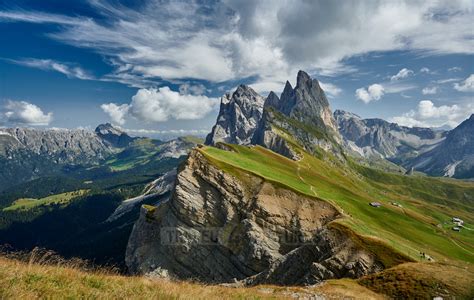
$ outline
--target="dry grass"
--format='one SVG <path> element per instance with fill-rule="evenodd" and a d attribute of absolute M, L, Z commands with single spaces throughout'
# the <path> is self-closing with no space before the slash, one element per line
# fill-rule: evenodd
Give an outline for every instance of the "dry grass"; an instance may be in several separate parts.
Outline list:
<path fill-rule="evenodd" d="M 474 295 L 474 267 L 471 265 L 460 265 L 452 263 L 406 263 L 373 275 L 366 276 L 358 280 L 359 284 L 363 285 L 377 293 L 382 293 L 396 299 L 431 299 L 436 296 L 440 296 L 446 299 L 473 299 Z"/>
<path fill-rule="evenodd" d="M 211 285 L 182 281 L 173 281 L 143 277 L 131 277 L 119 275 L 114 269 L 97 269 L 80 260 L 65 260 L 48 251 L 36 250 L 31 253 L 15 254 L 16 258 L 0 256 L 0 299 L 62 299 L 67 298 L 76 299 L 80 298 L 95 299 L 293 299 L 298 298 L 309 299 L 320 296 L 330 299 L 387 299 L 388 297 L 398 299 L 430 299 L 434 296 L 442 296 L 446 298 L 471 299 L 474 294 L 474 268 L 471 266 L 435 263 L 410 263 L 402 264 L 377 274 L 370 275 L 357 280 L 345 279 L 329 280 L 317 286 L 309 287 L 258 286 L 249 288 L 218 285 Z"/>
<path fill-rule="evenodd" d="M 0 257 L 0 299 L 62 299 L 66 298 L 75 299 L 85 298 L 90 299 L 281 299 L 310 298 L 320 295 L 334 299 L 338 299 L 346 297 L 361 297 L 365 299 L 381 299 L 379 295 L 359 285 L 354 281 L 333 281 L 314 288 L 296 287 L 258 286 L 249 288 L 239 287 L 228 287 L 220 285 L 207 285 L 189 282 L 180 282 L 146 278 L 147 277 L 129 277 L 115 274 L 110 270 L 97 269 L 93 271 L 84 271 L 80 269 L 84 266 L 76 261 L 58 261 L 38 253 L 33 255 L 26 261 L 9 258 Z"/>

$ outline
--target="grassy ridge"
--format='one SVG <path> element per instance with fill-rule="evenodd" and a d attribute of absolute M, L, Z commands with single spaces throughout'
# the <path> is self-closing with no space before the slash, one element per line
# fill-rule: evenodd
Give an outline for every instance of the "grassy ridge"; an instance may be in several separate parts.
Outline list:
<path fill-rule="evenodd" d="M 268 180 L 296 191 L 328 201 L 338 208 L 347 217 L 337 221 L 361 235 L 376 237 L 400 252 L 414 259 L 420 260 L 420 252 L 425 252 L 436 260 L 454 259 L 474 263 L 474 230 L 463 230 L 459 233 L 451 231 L 451 216 L 461 216 L 466 222 L 466 226 L 474 229 L 474 184 L 465 182 L 424 177 L 412 177 L 388 173 L 355 165 L 349 166 L 330 159 L 322 160 L 306 154 L 301 161 L 293 161 L 260 147 L 247 147 L 231 145 L 235 152 L 209 147 L 199 149 L 207 158 L 224 170 L 239 177 L 238 169 L 253 173 Z M 382 202 L 383 206 L 375 209 L 367 204 L 372 201 Z M 403 207 L 394 206 L 390 202 L 399 202 Z"/>

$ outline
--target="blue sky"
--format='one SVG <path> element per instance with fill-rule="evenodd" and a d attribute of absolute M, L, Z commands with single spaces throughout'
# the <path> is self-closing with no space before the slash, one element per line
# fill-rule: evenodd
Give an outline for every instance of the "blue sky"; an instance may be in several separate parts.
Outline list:
<path fill-rule="evenodd" d="M 248 84 L 264 95 L 273 90 L 280 93 L 286 80 L 294 83 L 297 70 L 303 69 L 319 80 L 329 97 L 332 108 L 348 110 L 364 117 L 378 117 L 409 126 L 455 126 L 474 112 L 474 1 L 288 1 L 284 0 L 242 1 L 225 0 L 221 1 L 95 0 L 74 1 L 48 0 L 0 0 L 0 126 L 22 126 L 74 128 L 81 127 L 93 128 L 99 123 L 110 121 L 138 135 L 164 136 L 186 134 L 205 134 L 215 122 L 220 96 L 242 83 Z"/>

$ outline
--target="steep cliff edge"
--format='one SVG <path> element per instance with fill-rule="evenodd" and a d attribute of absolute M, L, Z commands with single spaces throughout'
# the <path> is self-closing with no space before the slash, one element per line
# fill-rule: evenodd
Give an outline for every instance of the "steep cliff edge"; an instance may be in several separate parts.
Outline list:
<path fill-rule="evenodd" d="M 194 150 L 178 173 L 175 191 L 169 200 L 161 203 L 156 207 L 143 207 L 141 215 L 132 232 L 127 249 L 126 263 L 132 273 L 187 279 L 192 278 L 207 282 L 231 282 L 242 279 L 247 284 L 265 283 L 284 284 L 311 284 L 330 278 L 357 277 L 382 270 L 384 266 L 375 255 L 352 241 L 347 234 L 327 224 L 340 217 L 340 213 L 327 202 L 308 197 L 265 181 L 253 175 L 240 171 L 238 176 L 227 173 L 213 164 L 198 150 Z"/>

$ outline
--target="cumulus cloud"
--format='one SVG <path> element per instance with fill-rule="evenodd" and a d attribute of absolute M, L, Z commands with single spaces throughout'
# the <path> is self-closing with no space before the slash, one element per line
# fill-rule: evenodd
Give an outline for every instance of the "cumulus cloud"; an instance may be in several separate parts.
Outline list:
<path fill-rule="evenodd" d="M 415 73 L 411 70 L 406 68 L 402 68 L 396 75 L 391 76 L 391 81 L 395 81 L 406 78 L 414 74 Z"/>
<path fill-rule="evenodd" d="M 474 74 L 471 74 L 470 76 L 463 81 L 459 83 L 454 83 L 454 89 L 455 89 L 462 92 L 474 92 Z"/>
<path fill-rule="evenodd" d="M 443 105 L 437 106 L 430 100 L 421 100 L 418 105 L 417 108 L 401 115 L 391 118 L 390 121 L 402 125 L 412 127 L 414 126 L 419 127 L 435 127 L 448 126 L 453 128 L 466 119 L 474 112 L 474 105 L 470 104 L 464 105 Z"/>
<path fill-rule="evenodd" d="M 114 103 L 109 103 L 107 104 L 103 104 L 101 105 L 101 109 L 107 114 L 108 114 L 113 123 L 116 124 L 121 125 L 125 124 L 125 118 L 127 114 L 129 109 L 129 105 L 127 104 L 118 105 Z"/>
<path fill-rule="evenodd" d="M 213 4 L 197 1 L 169 1 L 149 0 L 132 9 L 125 6 L 119 1 L 91 0 L 89 2 L 102 17 L 100 21 L 82 16 L 69 16 L 21 10 L 0 11 L 0 22 L 52 23 L 61 25 L 57 31 L 47 34 L 53 39 L 73 46 L 90 49 L 106 57 L 115 69 L 107 78 L 137 86 L 136 78 L 173 80 L 190 78 L 218 82 L 248 78 L 255 78 L 255 84 L 281 82 L 293 76 L 299 68 L 314 73 L 330 75 L 354 71 L 354 67 L 347 64 L 347 58 L 376 51 L 411 50 L 428 55 L 454 53 L 472 54 L 474 50 L 472 35 L 473 1 L 336 1 L 272 0 L 254 1 L 224 0 Z"/>
<path fill-rule="evenodd" d="M 151 123 L 158 122 L 163 122 L 170 119 L 181 120 L 192 120 L 201 119 L 214 109 L 218 103 L 218 99 L 209 97 L 202 95 L 196 95 L 188 94 L 184 95 L 172 90 L 168 87 L 162 87 L 158 89 L 151 88 L 149 89 L 139 89 L 132 99 L 131 103 L 119 105 L 114 103 L 102 104 L 101 107 L 110 117 L 116 123 L 122 125 L 125 123 L 127 117 L 131 116 L 139 121 Z"/>
<path fill-rule="evenodd" d="M 49 59 L 43 59 L 27 58 L 20 60 L 11 60 L 11 62 L 21 65 L 33 68 L 49 71 L 55 71 L 61 73 L 65 75 L 69 78 L 76 78 L 84 80 L 91 80 L 94 78 L 90 74 L 79 66 L 75 66 L 70 63 L 64 63 Z"/>
<path fill-rule="evenodd" d="M 421 73 L 425 73 L 429 74 L 430 73 L 430 69 L 426 67 L 422 67 L 420 70 Z"/>
<path fill-rule="evenodd" d="M 385 91 L 384 87 L 380 84 L 373 84 L 366 88 L 360 88 L 356 90 L 356 97 L 365 103 L 369 103 L 373 101 L 377 101 L 378 100 L 384 95 Z"/>
<path fill-rule="evenodd" d="M 12 125 L 44 126 L 49 125 L 52 120 L 53 116 L 53 112 L 44 113 L 41 108 L 31 103 L 24 101 L 16 101 L 8 100 L 4 106 L 2 111 L 3 119 L 2 117 L 4 123 Z"/>
<path fill-rule="evenodd" d="M 431 87 L 426 87 L 422 89 L 422 94 L 425 95 L 429 95 L 436 94 L 438 89 L 436 86 L 429 86 Z"/>

